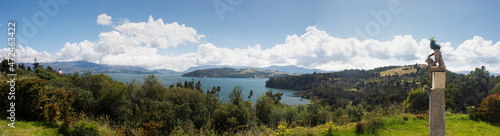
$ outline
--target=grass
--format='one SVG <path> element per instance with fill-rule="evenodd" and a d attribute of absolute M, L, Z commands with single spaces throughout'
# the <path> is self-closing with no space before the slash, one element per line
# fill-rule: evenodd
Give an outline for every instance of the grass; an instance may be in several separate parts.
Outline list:
<path fill-rule="evenodd" d="M 454 114 L 446 113 L 446 135 L 452 136 L 471 135 L 500 135 L 500 125 L 496 124 L 496 125 L 483 121 L 470 119 L 469 115 L 465 114 Z M 403 135 L 429 135 L 428 119 L 418 119 L 414 114 L 404 114 L 396 116 L 384 118 L 384 124 L 376 131 L 375 135 L 392 135 L 396 136 Z M 11 128 L 6 125 L 11 122 L 7 120 L 1 120 L 0 131 L 1 136 L 47 135 L 56 136 L 61 135 L 58 131 L 56 127 L 50 127 L 45 123 L 34 121 L 29 122 L 25 121 L 16 121 L 16 128 Z M 365 132 L 360 134 L 357 134 L 355 128 L 357 123 L 350 123 L 345 125 L 337 126 L 330 123 L 325 124 L 314 127 L 304 127 L 300 126 L 292 128 L 286 128 L 294 135 L 323 135 L 330 129 L 334 130 L 334 134 L 346 135 L 374 135 Z M 279 131 L 264 127 L 251 131 L 242 132 L 238 135 L 263 135 L 276 134 L 272 131 Z M 117 135 L 117 133 L 108 126 L 100 124 L 99 130 L 102 135 Z M 406 122 L 403 118 L 407 118 Z"/>
<path fill-rule="evenodd" d="M 57 126 L 52 126 L 42 121 L 30 121 L 16 120 L 15 127 L 16 128 L 9 127 L 8 124 L 11 123 L 4 115 L 0 115 L 1 118 L 3 116 L 4 120 L 0 120 L 0 136 L 23 136 L 32 135 L 55 136 L 62 136 L 62 135 L 59 131 Z M 104 117 L 100 117 L 98 118 L 92 119 L 88 117 L 84 117 L 81 121 L 90 122 L 96 122 L 98 126 L 97 127 L 99 134 L 104 136 L 111 135 L 115 136 L 116 135 L 124 135 L 122 134 L 118 134 L 115 129 L 111 128 L 109 125 L 109 119 Z"/>
<path fill-rule="evenodd" d="M 380 76 L 382 76 L 393 75 L 397 73 L 398 75 L 402 75 L 407 73 L 409 74 L 413 72 L 413 73 L 417 72 L 417 69 L 412 66 L 407 66 L 409 67 L 401 67 L 387 70 L 380 72 Z M 422 68 L 425 65 L 420 65 L 418 66 Z M 408 70 L 402 70 L 406 68 Z"/>
<path fill-rule="evenodd" d="M 50 127 L 44 123 L 43 122 L 29 121 L 20 121 L 16 120 L 15 128 L 13 128 L 6 125 L 11 122 L 7 120 L 1 120 L 0 123 L 0 135 L 3 136 L 19 136 L 34 135 L 38 135 L 63 136 L 59 132 L 57 127 Z"/>
<path fill-rule="evenodd" d="M 355 128 L 356 123 L 350 123 L 346 125 L 338 126 L 333 125 L 329 124 L 325 124 L 314 127 L 300 127 L 291 128 L 293 135 L 314 135 L 319 136 L 324 135 L 326 131 L 330 128 L 334 128 L 335 135 L 380 135 L 398 136 L 403 135 L 429 135 L 429 123 L 427 118 L 423 119 L 416 118 L 416 115 L 408 114 L 404 114 L 399 116 L 391 117 L 386 117 L 383 126 L 378 129 L 375 134 L 370 134 L 365 132 L 360 134 L 356 134 Z M 476 120 L 469 119 L 469 115 L 465 114 L 447 114 L 446 119 L 446 135 L 451 136 L 474 135 L 484 135 L 489 136 L 500 135 L 500 125 L 494 125 L 487 122 Z M 403 117 L 409 119 L 404 121 Z"/>

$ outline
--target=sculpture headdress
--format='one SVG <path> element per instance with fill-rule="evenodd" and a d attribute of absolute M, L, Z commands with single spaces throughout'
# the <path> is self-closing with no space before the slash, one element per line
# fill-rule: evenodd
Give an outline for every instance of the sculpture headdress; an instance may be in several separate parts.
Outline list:
<path fill-rule="evenodd" d="M 431 41 L 430 45 L 431 43 L 431 48 L 434 49 L 440 49 L 441 48 L 439 44 L 436 44 L 436 42 L 433 37 L 432 39 L 431 37 L 430 41 Z"/>

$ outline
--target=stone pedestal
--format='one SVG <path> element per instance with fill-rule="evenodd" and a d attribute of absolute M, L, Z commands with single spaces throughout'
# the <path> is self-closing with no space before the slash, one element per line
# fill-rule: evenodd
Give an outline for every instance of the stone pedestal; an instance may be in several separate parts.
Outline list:
<path fill-rule="evenodd" d="M 432 75 L 432 87 L 429 96 L 429 132 L 430 136 L 443 136 L 446 134 L 445 129 L 445 86 L 446 76 L 445 72 L 433 72 Z"/>

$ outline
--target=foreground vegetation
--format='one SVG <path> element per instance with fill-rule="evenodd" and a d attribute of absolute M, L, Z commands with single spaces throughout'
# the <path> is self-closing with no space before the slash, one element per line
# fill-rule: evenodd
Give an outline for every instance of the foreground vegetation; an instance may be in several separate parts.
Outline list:
<path fill-rule="evenodd" d="M 382 76 L 375 72 L 360 70 L 351 70 L 335 73 L 312 74 L 287 78 L 283 79 L 299 79 L 292 82 L 292 87 L 310 87 L 304 95 L 314 100 L 308 105 L 285 105 L 280 102 L 282 93 L 269 91 L 264 94 L 242 94 L 243 87 L 236 86 L 229 95 L 230 100 L 226 103 L 221 103 L 218 98 L 221 87 L 214 87 L 208 91 L 201 88 L 202 83 L 188 82 L 166 85 L 162 84 L 155 75 L 149 75 L 144 78 L 144 82 L 121 83 L 104 74 L 93 74 L 89 72 L 60 75 L 50 67 L 39 66 L 36 62 L 32 69 L 19 64 L 15 70 L 18 75 L 16 79 L 16 119 L 20 129 L 24 123 L 37 127 L 44 127 L 43 131 L 52 134 L 55 128 L 61 135 L 234 135 L 308 135 L 353 134 L 369 135 L 393 133 L 408 131 L 419 133 L 427 129 L 417 129 L 425 125 L 427 115 L 424 106 L 428 100 L 420 88 L 423 77 L 411 77 L 423 71 L 398 76 Z M 453 86 L 446 87 L 463 86 L 468 87 L 480 77 L 484 76 L 479 83 L 473 85 L 488 83 L 484 88 L 476 86 L 476 99 L 486 95 L 486 99 L 481 99 L 476 107 L 468 106 L 466 111 L 472 119 L 485 120 L 495 124 L 499 116 L 500 97 L 492 93 L 498 90 L 487 88 L 496 85 L 500 78 L 488 75 L 487 71 L 483 68 L 473 72 L 469 75 L 459 75 L 455 79 L 464 79 L 464 81 L 452 80 Z M 3 90 L 9 90 L 8 64 L 2 62 L 0 86 Z M 461 95 L 467 94 L 462 90 L 451 90 L 451 96 L 447 91 L 447 99 L 456 104 Z M 475 121 L 478 130 L 498 130 L 498 127 L 487 124 L 477 124 L 483 121 Z M 0 97 L 0 111 L 9 109 L 9 100 L 5 97 Z M 259 97 L 255 102 L 244 100 L 243 97 Z M 302 82 L 304 77 L 311 78 L 318 82 Z M 4 126 L 1 131 L 7 134 L 13 132 Z M 453 112 L 462 112 L 455 107 L 448 108 Z M 374 71 L 385 71 L 391 67 L 375 69 Z M 7 91 L 1 91 L 0 95 L 7 96 Z M 408 124 L 418 126 L 406 129 Z M 458 124 L 471 120 L 466 118 Z M 461 125 L 457 125 L 461 127 L 477 128 Z M 37 130 L 33 134 L 43 134 Z M 464 115 L 457 114 L 450 117 Z M 498 131 L 492 131 L 494 135 Z"/>

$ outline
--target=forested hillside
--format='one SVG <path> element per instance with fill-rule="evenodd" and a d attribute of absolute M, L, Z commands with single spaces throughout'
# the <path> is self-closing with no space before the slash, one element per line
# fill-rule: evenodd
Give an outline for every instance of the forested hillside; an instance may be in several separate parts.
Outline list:
<path fill-rule="evenodd" d="M 265 70 L 254 68 L 241 69 L 229 68 L 213 68 L 211 69 L 197 70 L 183 74 L 182 76 L 187 77 L 206 77 L 227 78 L 261 78 L 278 77 L 292 75 L 287 73 L 275 71 Z"/>
<path fill-rule="evenodd" d="M 290 89 L 303 90 L 306 92 L 298 93 L 303 97 L 318 100 L 322 103 L 336 107 L 344 107 L 347 105 L 356 105 L 360 104 L 366 107 L 372 107 L 378 105 L 401 104 L 409 98 L 410 103 L 414 99 L 420 99 L 424 100 L 428 97 L 426 93 L 422 92 L 421 86 L 427 84 L 426 69 L 419 64 L 404 66 L 391 66 L 378 68 L 371 70 L 346 70 L 338 72 L 328 73 L 317 73 L 283 77 L 271 78 L 266 82 L 266 87 L 285 89 Z M 500 78 L 489 74 L 484 66 L 473 71 L 468 74 L 459 74 L 447 71 L 446 84 L 446 108 L 456 112 L 466 112 L 466 107 L 473 106 L 478 107 L 482 100 L 491 94 L 500 93 Z M 429 108 L 427 101 L 419 101 L 423 103 L 406 104 L 409 106 L 416 106 L 407 108 L 416 111 L 423 111 Z M 394 74 L 395 71 L 399 71 Z"/>
<path fill-rule="evenodd" d="M 218 97 L 221 87 L 214 87 L 209 90 L 200 89 L 203 83 L 190 81 L 180 82 L 174 85 L 163 85 L 155 75 L 144 76 L 144 82 L 122 83 L 114 80 L 105 74 L 92 74 L 91 70 L 81 73 L 77 72 L 69 74 L 59 75 L 52 67 L 45 67 L 35 63 L 33 68 L 17 64 L 13 67 L 17 76 L 15 80 L 15 116 L 17 123 L 29 121 L 42 122 L 47 126 L 57 128 L 58 133 L 65 135 L 253 135 L 327 135 L 343 133 L 356 134 L 377 134 L 386 127 L 405 124 L 405 120 L 421 122 L 413 118 L 426 120 L 425 110 L 426 94 L 421 91 L 420 82 L 425 82 L 422 68 L 411 74 L 381 76 L 377 73 L 393 67 L 380 68 L 373 70 L 347 70 L 335 73 L 319 73 L 270 79 L 270 81 L 285 81 L 292 86 L 306 90 L 302 95 L 314 100 L 306 105 L 285 105 L 280 102 L 282 93 L 270 91 L 264 94 L 242 94 L 243 87 L 235 86 L 229 96 L 230 100 L 226 103 L 221 103 Z M 447 86 L 447 106 L 457 112 L 464 111 L 460 108 L 468 107 L 471 118 L 478 118 L 496 123 L 499 114 L 498 110 L 500 99 L 499 95 L 489 95 L 499 91 L 499 77 L 490 76 L 483 66 L 467 75 L 448 73 L 450 81 Z M 5 59 L 1 66 L 0 89 L 10 90 L 9 65 Z M 0 97 L 0 110 L 6 111 L 12 108 L 8 97 Z M 498 127 L 483 124 L 481 128 L 472 128 L 479 130 Z M 243 100 L 246 97 L 259 97 L 256 101 Z M 1 91 L 0 95 L 9 96 L 9 91 Z M 5 119 L 13 114 L 0 114 Z M 4 130 L 9 128 L 0 128 L 0 133 L 9 132 Z M 409 111 L 424 114 L 409 114 Z M 300 84 L 288 81 L 302 81 Z M 305 82 L 310 79 L 315 82 Z M 478 104 L 475 108 L 470 106 Z M 493 134 L 499 133 L 493 130 Z M 488 96 L 485 100 L 481 98 Z"/>

